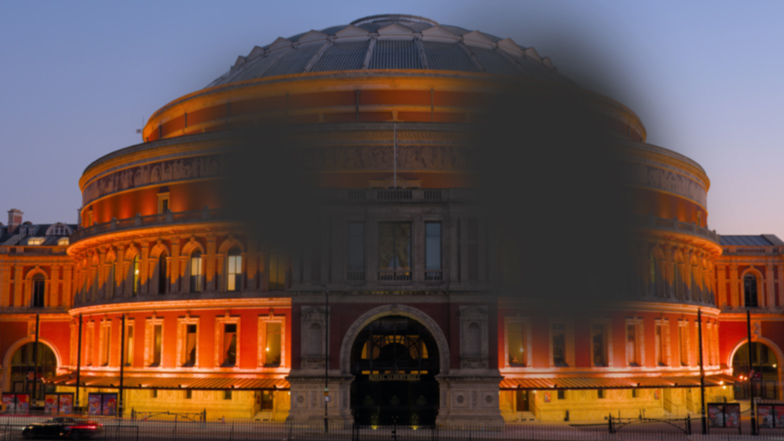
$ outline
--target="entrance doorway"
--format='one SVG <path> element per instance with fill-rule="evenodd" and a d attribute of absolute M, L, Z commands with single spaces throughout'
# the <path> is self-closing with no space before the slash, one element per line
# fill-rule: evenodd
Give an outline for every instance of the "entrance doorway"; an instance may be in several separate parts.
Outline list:
<path fill-rule="evenodd" d="M 36 352 L 36 343 L 30 342 L 17 349 L 11 360 L 10 378 L 11 392 L 20 393 L 30 393 L 32 398 L 36 400 L 43 400 L 46 392 L 54 392 L 54 386 L 43 384 L 42 379 L 47 379 L 51 378 L 55 375 L 57 367 L 57 361 L 54 353 L 46 344 L 38 343 Z M 36 376 L 36 356 L 37 358 L 37 375 L 38 379 L 35 392 L 35 396 L 32 395 Z"/>
<path fill-rule="evenodd" d="M 351 405 L 354 422 L 363 425 L 389 425 L 393 424 L 417 426 L 434 424 L 439 408 L 439 386 L 435 377 L 439 372 L 439 356 L 435 340 L 431 334 L 421 323 L 403 316 L 388 316 L 375 320 L 362 330 L 352 346 L 351 359 L 351 372 L 355 377 L 351 387 Z"/>
<path fill-rule="evenodd" d="M 749 368 L 749 345 L 745 344 L 738 348 L 732 360 L 733 374 L 736 378 L 743 377 L 748 380 L 734 384 L 735 399 L 749 399 L 751 387 L 754 391 L 754 397 L 764 399 L 779 399 L 779 382 L 778 373 L 780 361 L 773 350 L 763 343 L 757 342 L 751 342 L 751 368 Z"/>

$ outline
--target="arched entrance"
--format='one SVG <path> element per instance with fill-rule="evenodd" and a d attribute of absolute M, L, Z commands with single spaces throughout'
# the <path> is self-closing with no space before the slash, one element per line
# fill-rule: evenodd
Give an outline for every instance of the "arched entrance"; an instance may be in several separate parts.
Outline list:
<path fill-rule="evenodd" d="M 351 387 L 351 408 L 355 423 L 366 425 L 384 425 L 396 423 L 403 425 L 434 425 L 439 407 L 439 384 L 435 377 L 440 371 L 439 351 L 434 338 L 424 325 L 413 319 L 398 314 L 377 319 L 367 325 L 355 339 L 351 352 L 351 372 L 355 377 Z"/>
<path fill-rule="evenodd" d="M 37 372 L 38 378 L 34 399 L 43 401 L 45 392 L 52 392 L 54 387 L 45 385 L 41 380 L 51 378 L 56 374 L 57 366 L 57 358 L 51 348 L 44 344 L 39 342 L 36 349 L 36 342 L 28 342 L 17 349 L 11 358 L 10 363 L 10 391 L 18 393 L 30 393 L 32 397 L 35 380 L 35 372 Z"/>
<path fill-rule="evenodd" d="M 741 345 L 736 351 L 732 358 L 733 376 L 747 378 L 744 382 L 736 383 L 734 392 L 737 399 L 748 399 L 750 392 L 749 380 L 754 390 L 754 397 L 765 399 L 777 399 L 779 395 L 779 376 L 780 362 L 774 350 L 764 343 L 760 342 L 751 342 L 751 369 L 749 365 L 749 347 L 748 343 Z"/>

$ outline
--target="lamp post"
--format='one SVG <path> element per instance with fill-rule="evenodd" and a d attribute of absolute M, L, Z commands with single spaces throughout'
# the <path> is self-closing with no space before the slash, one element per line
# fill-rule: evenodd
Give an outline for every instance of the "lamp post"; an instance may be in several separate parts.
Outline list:
<path fill-rule="evenodd" d="M 329 290 L 326 284 L 321 284 L 325 291 L 325 361 L 324 382 L 325 386 L 324 391 L 324 427 L 325 433 L 328 433 L 328 415 L 329 393 L 328 383 L 329 355 Z"/>

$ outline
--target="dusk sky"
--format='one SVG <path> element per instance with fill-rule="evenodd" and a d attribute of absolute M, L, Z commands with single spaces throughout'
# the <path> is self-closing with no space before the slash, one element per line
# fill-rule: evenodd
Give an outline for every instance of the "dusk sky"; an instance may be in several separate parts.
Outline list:
<path fill-rule="evenodd" d="M 605 79 L 600 91 L 624 103 L 639 115 L 648 131 L 648 142 L 682 153 L 701 164 L 711 180 L 708 200 L 709 226 L 722 234 L 777 234 L 784 238 L 784 155 L 778 135 L 784 113 L 784 59 L 782 55 L 784 2 L 654 1 L 645 2 L 617 1 L 428 0 L 384 2 L 368 1 L 151 1 L 113 2 L 99 1 L 49 2 L 0 0 L 0 151 L 2 158 L 0 209 L 4 211 L 19 207 L 33 223 L 75 222 L 81 202 L 78 180 L 86 166 L 106 153 L 142 142 L 137 131 L 151 114 L 171 100 L 206 86 L 256 45 L 264 46 L 278 38 L 349 22 L 365 16 L 386 13 L 411 14 L 512 39 L 523 47 L 535 47 L 541 56 L 549 56 L 563 74 L 575 78 L 587 75 Z"/>

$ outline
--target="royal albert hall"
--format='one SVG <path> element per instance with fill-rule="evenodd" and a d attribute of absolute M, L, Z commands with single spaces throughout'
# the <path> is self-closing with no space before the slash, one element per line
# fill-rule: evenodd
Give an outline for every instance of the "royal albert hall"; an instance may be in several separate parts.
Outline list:
<path fill-rule="evenodd" d="M 707 401 L 734 400 L 733 356 L 746 341 L 743 305 L 756 307 L 755 341 L 768 343 L 765 362 L 780 385 L 779 346 L 763 336 L 780 323 L 782 242 L 773 237 L 758 263 L 730 257 L 743 254 L 743 243 L 730 250 L 707 224 L 708 177 L 699 164 L 673 151 L 645 143 L 644 123 L 625 105 L 594 93 L 594 104 L 616 129 L 615 144 L 634 193 L 636 282 L 621 303 L 576 315 L 560 314 L 545 296 L 521 301 L 497 292 L 498 273 L 492 234 L 476 211 L 465 164 L 468 128 L 478 115 L 483 94 L 496 93 L 498 81 L 523 81 L 532 86 L 572 87 L 547 58 L 512 41 L 415 16 L 382 15 L 279 39 L 238 58 L 230 70 L 204 88 L 165 104 L 145 124 L 142 143 L 111 152 L 88 165 L 79 182 L 83 197 L 79 223 L 67 248 L 72 305 L 41 339 L 56 353 L 56 368 L 43 387 L 73 392 L 79 378 L 80 401 L 85 405 L 88 392 L 121 390 L 125 412 L 207 412 L 207 417 L 311 421 L 329 420 L 367 424 L 500 423 L 531 417 L 543 421 L 600 419 L 609 414 L 657 416 L 699 414 L 700 334 Z M 290 127 L 287 146 L 319 159 L 319 185 L 328 193 L 329 207 L 313 225 L 319 236 L 305 252 L 285 253 L 268 245 L 226 214 L 220 182 L 230 172 L 231 138 L 236 130 L 265 122 Z M 734 324 L 724 335 L 719 328 L 724 309 Z M 744 274 L 754 274 L 754 300 Z M 3 373 L 4 390 L 12 387 Z"/>

